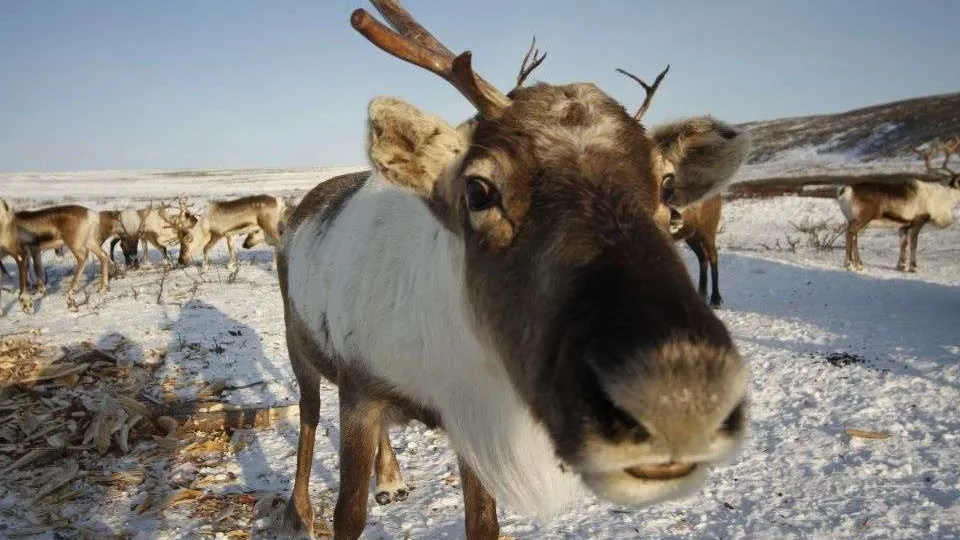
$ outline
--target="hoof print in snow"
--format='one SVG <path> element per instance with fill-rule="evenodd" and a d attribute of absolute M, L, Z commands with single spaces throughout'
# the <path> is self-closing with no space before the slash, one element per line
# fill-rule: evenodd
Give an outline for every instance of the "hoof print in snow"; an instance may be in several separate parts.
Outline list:
<path fill-rule="evenodd" d="M 375 501 L 380 505 L 384 505 L 405 500 L 408 498 L 410 489 L 401 488 L 392 492 L 388 491 L 381 491 L 375 494 Z"/>

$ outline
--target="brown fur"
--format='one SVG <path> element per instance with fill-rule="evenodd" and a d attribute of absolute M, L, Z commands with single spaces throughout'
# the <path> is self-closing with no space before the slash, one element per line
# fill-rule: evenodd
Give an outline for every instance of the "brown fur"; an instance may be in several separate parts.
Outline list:
<path fill-rule="evenodd" d="M 41 294 L 46 289 L 41 260 L 41 251 L 66 246 L 74 256 L 77 262 L 76 270 L 67 290 L 68 297 L 73 293 L 91 251 L 101 262 L 101 292 L 107 291 L 109 280 L 109 258 L 100 245 L 100 214 L 80 205 L 63 205 L 36 210 L 15 212 L 7 223 L 3 236 L 3 250 L 14 257 L 20 271 L 20 302 L 25 311 L 32 310 L 32 302 L 26 292 L 27 280 L 27 262 L 29 257 L 33 258 L 38 290 Z"/>
<path fill-rule="evenodd" d="M 673 203 L 682 206 L 717 193 L 725 186 L 727 182 L 715 182 L 716 177 L 731 178 L 749 151 L 750 139 L 740 131 L 710 116 L 704 116 L 679 120 L 656 126 L 651 134 L 655 146 L 663 159 L 675 165 L 678 178 L 677 188 Z"/>
<path fill-rule="evenodd" d="M 722 305 L 722 298 L 719 291 L 718 276 L 718 254 L 716 244 L 716 237 L 720 221 L 722 201 L 721 195 L 717 194 L 699 202 L 685 207 L 681 210 L 682 226 L 672 237 L 677 241 L 685 241 L 697 257 L 699 270 L 698 289 L 700 295 L 707 299 L 707 267 L 710 267 L 712 285 L 708 303 L 717 308 Z"/>

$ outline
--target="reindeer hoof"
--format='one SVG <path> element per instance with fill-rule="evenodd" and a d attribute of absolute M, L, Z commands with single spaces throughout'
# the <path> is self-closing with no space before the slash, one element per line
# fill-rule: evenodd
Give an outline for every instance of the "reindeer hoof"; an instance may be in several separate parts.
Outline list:
<path fill-rule="evenodd" d="M 710 306 L 713 308 L 718 309 L 722 308 L 723 304 L 723 300 L 720 298 L 711 298 L 710 302 Z"/>
<path fill-rule="evenodd" d="M 29 297 L 20 297 L 20 303 L 22 310 L 26 313 L 30 314 L 34 312 L 32 299 Z"/>
<path fill-rule="evenodd" d="M 268 499 L 257 503 L 254 507 L 254 515 L 256 519 L 266 518 L 266 527 L 254 532 L 261 533 L 254 538 L 280 538 L 296 540 L 316 540 L 313 530 L 313 519 L 314 515 L 312 507 L 304 509 L 302 513 L 298 512 L 296 505 L 290 500 L 285 505 L 280 497 L 269 497 Z M 259 529 L 255 525 L 254 529 Z"/>
<path fill-rule="evenodd" d="M 918 267 L 916 266 L 911 266 L 913 267 L 908 267 L 907 272 L 912 273 L 917 273 L 918 271 Z"/>

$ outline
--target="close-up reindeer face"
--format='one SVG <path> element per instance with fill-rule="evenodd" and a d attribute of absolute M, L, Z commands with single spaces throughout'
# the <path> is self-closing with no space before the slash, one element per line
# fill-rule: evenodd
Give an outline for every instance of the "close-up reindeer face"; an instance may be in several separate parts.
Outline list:
<path fill-rule="evenodd" d="M 667 231 L 670 214 L 663 197 L 685 205 L 721 190 L 745 156 L 749 147 L 743 132 L 709 117 L 691 118 L 649 131 L 617 102 L 591 83 L 516 87 L 507 98 L 471 71 L 469 52 L 455 58 L 438 53 L 442 46 L 419 47 L 413 40 L 400 40 L 359 9 L 352 22 L 361 33 L 395 56 L 435 71 L 459 89 L 481 113 L 458 129 L 395 98 L 376 98 L 369 106 L 368 148 L 372 164 L 387 178 L 419 195 L 438 221 L 462 241 L 464 284 L 476 331 L 494 349 L 530 411 L 546 426 L 557 453 L 599 495 L 618 502 L 647 502 L 674 495 L 702 482 L 708 465 L 727 458 L 741 441 L 745 422 L 746 368 L 722 323 L 696 293 Z"/>

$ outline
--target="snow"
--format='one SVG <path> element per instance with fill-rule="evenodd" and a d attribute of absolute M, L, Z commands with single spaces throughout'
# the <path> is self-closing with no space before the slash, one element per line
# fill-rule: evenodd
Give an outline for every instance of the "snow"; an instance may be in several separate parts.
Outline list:
<path fill-rule="evenodd" d="M 695 496 L 649 508 L 629 509 L 588 498 L 577 508 L 549 522 L 532 521 L 500 508 L 503 535 L 543 539 L 656 537 L 665 539 L 848 538 L 960 538 L 960 332 L 960 232 L 957 225 L 941 230 L 929 225 L 922 231 L 918 250 L 919 274 L 894 271 L 898 246 L 895 229 L 867 229 L 860 242 L 866 270 L 858 274 L 842 270 L 842 236 L 832 248 L 815 248 L 797 225 L 836 227 L 842 219 L 834 200 L 785 197 L 725 203 L 720 236 L 720 277 L 725 306 L 719 311 L 752 369 L 750 437 L 735 462 L 713 471 L 706 486 Z M 97 269 L 89 264 L 85 276 L 90 302 L 71 312 L 61 295 L 73 258 L 44 254 L 52 285 L 34 315 L 22 314 L 8 280 L 0 300 L 0 335 L 38 327 L 42 341 L 55 345 L 111 341 L 121 335 L 137 344 L 124 354 L 139 362 L 150 349 L 166 349 L 166 360 L 156 376 L 175 381 L 177 392 L 188 396 L 205 382 L 226 377 L 232 386 L 254 385 L 225 393 L 232 403 L 284 405 L 297 402 L 298 390 L 286 355 L 280 294 L 268 247 L 239 251 L 241 267 L 234 276 L 223 267 L 227 255 L 220 245 L 210 271 L 201 275 L 196 267 L 165 272 L 160 267 L 126 272 L 104 297 L 95 292 Z M 360 168 L 182 172 L 126 171 L 0 175 L 0 192 L 25 207 L 71 199 L 96 209 L 126 206 L 153 198 L 188 195 L 193 201 L 258 192 L 298 194 L 325 178 Z M 455 462 L 441 434 L 417 425 L 391 431 L 406 481 L 415 487 L 408 500 L 378 507 L 372 500 L 365 538 L 463 538 L 462 505 Z M 265 429 L 237 431 L 232 458 L 207 466 L 173 462 L 155 462 L 173 485 L 180 479 L 210 478 L 204 489 L 209 496 L 243 491 L 259 498 L 287 495 L 292 486 L 298 428 L 295 418 Z M 64 503 L 75 522 L 105 535 L 127 532 L 138 538 L 214 537 L 210 524 L 177 505 L 161 516 L 136 514 L 132 508 L 145 496 L 134 488 L 123 494 Z M 338 439 L 336 388 L 324 386 L 311 490 L 317 513 L 330 520 L 337 487 Z M 740 178 L 810 172 L 819 168 L 837 171 L 904 170 L 903 163 L 812 162 L 801 159 L 745 167 Z M 0 480 L 0 532 L 27 526 L 12 510 L 28 504 Z M 847 428 L 888 432 L 887 439 L 850 438 Z M 124 468 L 124 458 L 104 458 L 104 470 Z M 697 263 L 682 244 L 681 254 L 694 274 Z"/>

